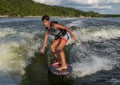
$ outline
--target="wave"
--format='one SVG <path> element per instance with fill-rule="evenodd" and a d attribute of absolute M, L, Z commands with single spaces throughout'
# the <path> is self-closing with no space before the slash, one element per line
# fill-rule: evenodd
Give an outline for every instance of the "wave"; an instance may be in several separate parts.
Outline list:
<path fill-rule="evenodd" d="M 16 33 L 16 32 L 13 28 L 9 28 L 1 29 L 0 27 L 0 38 L 4 37 L 8 35 Z"/>
<path fill-rule="evenodd" d="M 118 27 L 111 26 L 107 26 L 103 28 L 95 27 L 96 26 L 92 26 L 85 29 L 80 29 L 74 30 L 74 34 L 76 35 L 77 39 L 78 40 L 74 42 L 75 44 L 72 48 L 70 52 L 70 62 L 73 68 L 73 72 L 71 76 L 76 78 L 77 77 L 82 77 L 88 75 L 90 75 L 97 72 L 104 70 L 110 70 L 114 68 L 118 65 L 120 60 L 119 51 L 120 46 L 119 42 L 120 36 L 120 28 Z M 69 42 L 71 43 L 70 40 Z"/>
<path fill-rule="evenodd" d="M 35 57 L 34 54 L 36 51 L 38 46 L 39 48 L 40 44 L 40 41 L 39 43 L 34 40 L 35 36 L 35 33 L 19 32 L 17 32 L 11 29 L 10 30 L 6 28 L 5 30 L 0 30 L 1 35 L 0 36 L 1 37 L 0 42 L 0 85 L 20 85 L 22 77 L 22 76 L 25 72 L 25 67 L 31 63 L 31 58 L 34 58 Z"/>
<path fill-rule="evenodd" d="M 76 78 L 77 77 L 82 77 L 88 75 L 90 75 L 97 72 L 103 70 L 107 70 L 105 71 L 110 70 L 111 70 L 116 63 L 108 58 L 105 58 L 105 55 L 104 58 L 103 58 L 96 56 L 93 55 L 92 57 L 92 55 L 88 57 L 87 58 L 80 62 L 73 63 L 72 65 L 73 69 L 73 72 L 72 77 Z"/>

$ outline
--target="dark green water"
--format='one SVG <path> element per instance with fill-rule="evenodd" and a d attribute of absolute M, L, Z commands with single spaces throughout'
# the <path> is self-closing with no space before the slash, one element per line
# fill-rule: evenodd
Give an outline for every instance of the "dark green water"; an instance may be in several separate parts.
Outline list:
<path fill-rule="evenodd" d="M 36 54 L 36 58 L 32 60 L 32 62 L 26 69 L 26 74 L 24 76 L 23 85 L 49 85 L 48 73 L 47 58 L 48 57 L 43 56 L 38 54 L 37 56 Z"/>
<path fill-rule="evenodd" d="M 51 74 L 49 70 L 49 65 L 52 61 L 54 58 L 49 50 L 46 50 L 45 54 L 44 55 L 39 53 L 34 54 L 36 55 L 36 58 L 32 59 L 32 63 L 26 68 L 26 72 L 24 76 L 23 75 L 23 80 L 22 85 L 72 85 L 73 80 L 71 79 L 73 78 L 68 78 L 68 76 L 59 76 Z M 64 48 L 66 56 L 66 61 L 69 62 L 69 52 L 70 50 L 69 49 L 74 45 L 72 44 L 70 45 L 69 45 Z"/>

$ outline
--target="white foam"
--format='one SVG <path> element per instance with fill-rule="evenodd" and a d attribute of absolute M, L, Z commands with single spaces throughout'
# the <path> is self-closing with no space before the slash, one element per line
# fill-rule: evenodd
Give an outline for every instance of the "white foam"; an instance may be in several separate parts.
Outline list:
<path fill-rule="evenodd" d="M 96 56 L 89 56 L 89 58 L 82 60 L 84 61 L 74 63 L 72 64 L 73 70 L 73 72 L 72 77 L 76 77 L 74 78 L 78 77 L 82 77 L 88 75 L 90 75 L 99 71 L 104 70 L 111 70 L 113 68 L 114 64 L 117 64 L 115 63 L 109 59 L 104 57 L 105 58 L 101 58 Z"/>
<path fill-rule="evenodd" d="M 83 20 L 79 19 L 81 20 L 76 20 L 71 22 L 71 23 L 65 25 L 68 27 L 77 26 L 75 27 L 80 27 L 84 25 Z"/>
<path fill-rule="evenodd" d="M 120 30 L 118 26 L 118 28 L 116 27 L 117 28 L 111 27 L 107 27 L 104 29 L 99 29 L 95 27 L 90 27 L 86 29 L 82 29 L 78 30 L 80 29 L 74 31 L 73 33 L 76 35 L 78 42 L 79 40 L 84 41 L 92 41 L 90 40 L 96 41 L 100 41 L 104 39 L 110 39 L 114 38 L 115 39 L 119 37 L 120 37 Z"/>
<path fill-rule="evenodd" d="M 0 85 L 20 85 L 21 80 L 21 76 L 25 73 L 24 69 L 27 65 L 31 63 L 31 61 L 30 61 L 33 56 L 34 58 L 34 54 L 37 48 L 34 46 L 36 46 L 39 44 L 35 45 L 36 44 L 33 40 L 34 36 L 34 33 L 21 32 L 17 33 L 17 32 L 12 34 L 12 33 L 11 32 L 13 31 L 8 32 L 8 29 L 7 31 L 4 30 L 6 34 L 4 35 L 7 35 L 6 31 L 7 33 L 12 35 L 6 36 L 3 37 L 5 38 L 1 38 L 0 43 Z M 40 47 L 40 42 L 39 45 Z"/>
<path fill-rule="evenodd" d="M 91 45 L 86 45 L 90 43 L 87 43 L 88 41 L 92 41 L 92 42 L 96 41 L 98 42 L 111 39 L 118 39 L 116 38 L 120 37 L 120 31 L 119 27 L 117 28 L 111 27 L 104 29 L 92 28 L 90 27 L 86 29 L 80 29 L 80 30 L 78 29 L 74 31 L 75 36 L 76 34 L 77 40 L 75 44 L 71 50 L 70 53 L 71 51 L 70 59 L 70 63 L 72 63 L 72 66 L 74 71 L 72 75 L 70 76 L 75 77 L 82 77 L 84 76 L 93 74 L 102 70 L 111 70 L 118 62 L 116 58 L 114 58 L 107 56 L 101 55 L 101 56 L 94 53 L 95 48 L 91 49 L 89 48 L 90 46 Z M 114 49 L 109 48 L 105 50 L 107 52 L 108 50 L 108 52 Z M 84 43 L 82 42 L 86 42 L 86 43 L 82 44 Z M 96 50 L 99 51 L 99 50 L 100 49 Z"/>
<path fill-rule="evenodd" d="M 98 42 L 102 40 L 115 39 L 119 37 L 120 37 L 120 29 L 119 28 L 115 29 L 114 27 L 107 27 L 110 29 L 105 28 L 107 29 L 99 29 L 95 27 L 90 27 L 87 29 L 78 29 L 73 31 L 73 33 L 76 37 L 76 41 L 75 41 L 70 38 L 67 43 L 67 45 L 70 44 L 75 43 L 76 44 L 80 44 L 81 42 L 82 41 L 86 41 L 84 42 L 91 41 L 98 41 Z"/>
<path fill-rule="evenodd" d="M 16 33 L 16 31 L 12 28 L 0 28 L 0 38 L 7 36 L 7 35 Z"/>

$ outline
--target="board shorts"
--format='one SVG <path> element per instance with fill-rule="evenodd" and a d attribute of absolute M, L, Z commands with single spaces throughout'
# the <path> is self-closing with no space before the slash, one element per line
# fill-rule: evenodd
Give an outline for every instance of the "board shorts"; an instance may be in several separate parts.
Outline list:
<path fill-rule="evenodd" d="M 68 33 L 66 33 L 63 37 L 53 40 L 56 42 L 64 41 L 65 43 L 66 44 L 70 37 Z"/>

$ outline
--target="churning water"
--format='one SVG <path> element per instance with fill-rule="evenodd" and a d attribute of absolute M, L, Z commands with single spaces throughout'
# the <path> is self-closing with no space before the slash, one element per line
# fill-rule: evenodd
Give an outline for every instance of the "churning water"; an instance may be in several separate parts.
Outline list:
<path fill-rule="evenodd" d="M 68 76 L 67 75 L 67 79 L 72 78 L 73 82 L 69 84 L 74 85 L 119 85 L 120 83 L 120 18 L 87 18 L 83 19 L 77 18 L 52 18 L 52 20 L 56 20 L 60 23 L 70 28 L 76 36 L 77 40 L 72 42 L 71 38 L 67 43 L 68 48 L 73 42 L 74 44 L 70 47 L 69 51 L 70 51 L 68 59 L 73 68 L 73 72 Z M 22 83 L 23 75 L 28 72 L 24 69 L 31 64 L 34 57 L 36 60 L 36 56 L 35 53 L 38 52 L 40 47 L 43 40 L 44 26 L 43 26 L 40 18 L 0 18 L 0 85 L 21 85 Z M 54 38 L 50 36 L 47 45 L 49 45 L 53 39 Z M 38 68 L 40 67 L 36 67 L 36 69 Z M 33 85 L 35 84 L 31 84 L 29 85 Z"/>

